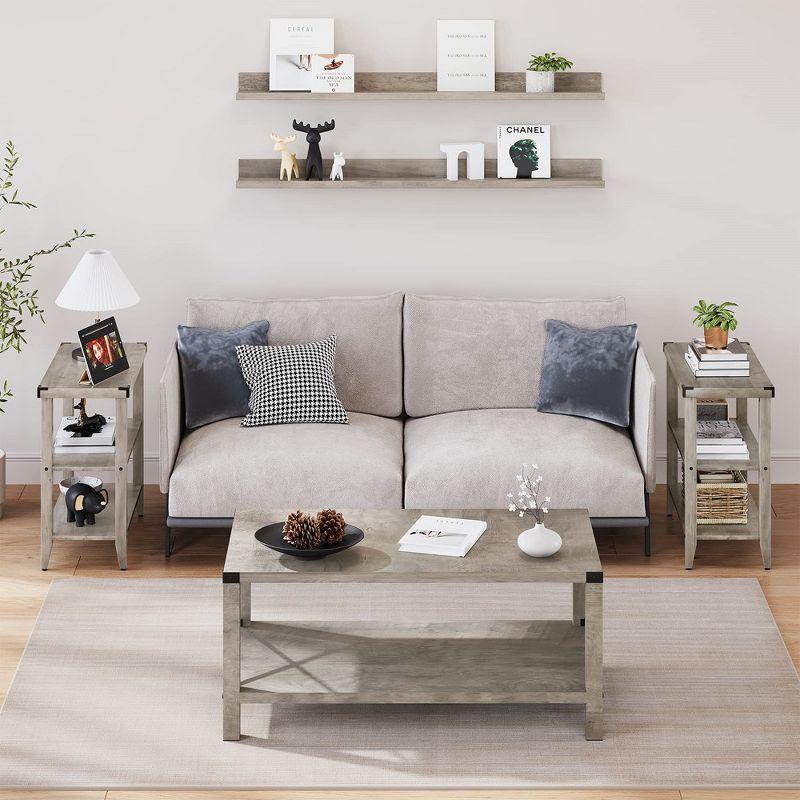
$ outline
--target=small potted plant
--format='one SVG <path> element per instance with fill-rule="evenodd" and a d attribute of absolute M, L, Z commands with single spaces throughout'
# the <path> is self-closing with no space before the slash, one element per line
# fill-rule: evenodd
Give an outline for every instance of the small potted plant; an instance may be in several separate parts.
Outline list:
<path fill-rule="evenodd" d="M 554 80 L 555 72 L 569 70 L 574 63 L 555 53 L 547 52 L 542 55 L 531 55 L 529 64 L 526 74 L 526 92 L 533 93 L 554 93 Z"/>
<path fill-rule="evenodd" d="M 731 309 L 737 307 L 737 303 L 726 301 L 719 304 L 709 303 L 701 299 L 693 308 L 696 316 L 693 322 L 704 329 L 704 337 L 706 346 L 710 349 L 725 349 L 728 343 L 728 333 L 735 330 L 738 324 L 737 320 Z"/>

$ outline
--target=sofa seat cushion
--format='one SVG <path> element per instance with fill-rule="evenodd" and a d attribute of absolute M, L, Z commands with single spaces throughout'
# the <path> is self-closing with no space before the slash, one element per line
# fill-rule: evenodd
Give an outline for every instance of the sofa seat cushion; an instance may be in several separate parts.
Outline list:
<path fill-rule="evenodd" d="M 455 412 L 409 420 L 405 429 L 405 505 L 409 508 L 505 508 L 508 504 L 507 493 L 516 489 L 515 477 L 524 463 L 537 463 L 543 476 L 544 494 L 550 497 L 552 508 L 587 508 L 592 517 L 644 517 L 644 480 L 628 431 L 588 419 L 541 413 L 533 409 L 485 409 Z"/>
<path fill-rule="evenodd" d="M 298 508 L 313 512 L 328 507 L 402 508 L 403 444 L 403 426 L 400 420 L 350 412 L 350 425 L 292 424 L 251 428 L 241 427 L 239 418 L 220 421 L 188 433 L 181 443 L 169 484 L 169 515 L 175 517 L 232 517 L 236 509 Z"/>

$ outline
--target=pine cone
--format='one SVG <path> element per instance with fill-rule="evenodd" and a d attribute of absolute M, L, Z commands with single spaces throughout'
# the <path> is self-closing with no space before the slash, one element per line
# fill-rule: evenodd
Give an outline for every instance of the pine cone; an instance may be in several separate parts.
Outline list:
<path fill-rule="evenodd" d="M 283 537 L 286 542 L 299 549 L 312 549 L 318 547 L 320 543 L 320 533 L 318 524 L 316 519 L 299 510 L 289 514 L 283 528 Z"/>
<path fill-rule="evenodd" d="M 345 531 L 345 521 L 342 514 L 333 509 L 326 509 L 319 512 L 316 517 L 320 533 L 320 537 L 323 544 L 330 545 L 338 544 L 343 540 Z"/>

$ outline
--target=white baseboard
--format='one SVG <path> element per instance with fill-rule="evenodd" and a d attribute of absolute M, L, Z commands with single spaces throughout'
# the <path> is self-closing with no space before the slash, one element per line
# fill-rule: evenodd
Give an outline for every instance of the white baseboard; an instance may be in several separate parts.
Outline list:
<path fill-rule="evenodd" d="M 39 482 L 39 454 L 17 454 L 7 453 L 6 458 L 7 484 L 32 484 Z M 772 454 L 772 483 L 777 484 L 800 484 L 800 453 L 781 452 Z M 155 484 L 159 482 L 158 467 L 158 454 L 145 454 L 145 482 Z M 666 452 L 657 453 L 657 483 L 666 482 Z M 755 474 L 751 472 L 749 480 L 757 482 Z"/>

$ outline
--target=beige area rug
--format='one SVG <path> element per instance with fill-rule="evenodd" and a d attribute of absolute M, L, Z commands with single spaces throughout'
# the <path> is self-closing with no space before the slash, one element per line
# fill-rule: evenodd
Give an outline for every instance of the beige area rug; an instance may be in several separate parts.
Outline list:
<path fill-rule="evenodd" d="M 65 580 L 53 584 L 0 715 L 0 786 L 31 788 L 89 788 L 551 787 L 797 786 L 800 782 L 800 692 L 797 675 L 756 580 L 657 579 L 608 580 L 605 585 L 606 740 L 585 742 L 582 709 L 558 706 L 244 706 L 242 742 L 221 742 L 221 585 L 213 580 Z M 286 619 L 303 607 L 305 618 L 372 619 L 427 610 L 440 618 L 569 618 L 569 587 L 405 587 L 346 587 L 321 586 L 254 589 L 254 618 Z"/>

